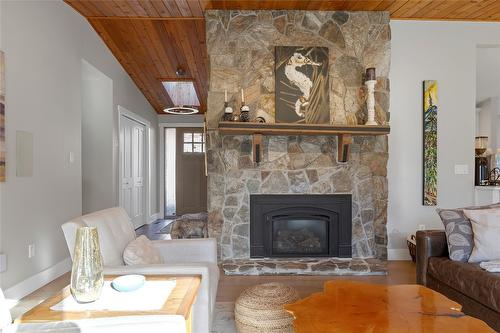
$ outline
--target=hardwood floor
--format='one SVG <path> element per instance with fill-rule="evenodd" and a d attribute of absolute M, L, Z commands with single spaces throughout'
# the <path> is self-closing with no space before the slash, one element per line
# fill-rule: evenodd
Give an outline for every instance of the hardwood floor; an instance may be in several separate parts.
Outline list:
<path fill-rule="evenodd" d="M 12 318 L 14 319 L 18 317 L 29 310 L 42 302 L 46 299 L 51 297 L 70 283 L 70 273 L 68 272 L 27 296 L 20 300 L 17 305 L 12 308 L 11 311 Z"/>
<path fill-rule="evenodd" d="M 221 272 L 217 298 L 217 302 L 234 302 L 242 290 L 253 285 L 268 282 L 279 282 L 294 286 L 302 297 L 309 295 L 314 292 L 322 291 L 323 283 L 328 280 L 343 279 L 361 281 L 379 284 L 415 284 L 415 264 L 410 261 L 388 261 L 388 270 L 389 274 L 385 276 L 226 276 Z M 67 273 L 22 299 L 11 311 L 13 318 L 17 317 L 56 293 L 64 287 L 69 284 L 70 277 L 70 273 Z"/>

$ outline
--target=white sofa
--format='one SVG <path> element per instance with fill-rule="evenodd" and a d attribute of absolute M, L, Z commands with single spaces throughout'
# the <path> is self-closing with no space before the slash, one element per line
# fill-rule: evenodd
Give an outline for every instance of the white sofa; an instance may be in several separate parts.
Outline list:
<path fill-rule="evenodd" d="M 208 333 L 211 327 L 219 278 L 219 269 L 217 265 L 216 239 L 197 239 L 165 240 L 153 241 L 154 245 L 160 252 L 166 264 L 156 265 L 145 265 L 125 266 L 122 256 L 124 250 L 128 243 L 136 238 L 136 234 L 129 217 L 122 208 L 115 207 L 88 214 L 74 219 L 62 225 L 63 230 L 71 257 L 73 258 L 73 253 L 77 228 L 84 226 L 95 226 L 98 230 L 100 244 L 104 265 L 104 274 L 128 274 L 132 273 L 145 274 L 202 275 L 201 286 L 192 312 L 193 332 L 198 333 Z"/>

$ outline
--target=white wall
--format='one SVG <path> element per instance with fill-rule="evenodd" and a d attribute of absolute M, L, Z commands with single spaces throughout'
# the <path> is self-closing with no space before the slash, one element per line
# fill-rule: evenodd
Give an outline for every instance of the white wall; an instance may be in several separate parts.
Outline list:
<path fill-rule="evenodd" d="M 481 45 L 477 49 L 476 58 L 477 56 L 476 69 L 476 102 L 481 102 L 488 98 L 498 96 L 500 95 L 500 45 L 491 45 L 485 46 Z"/>
<path fill-rule="evenodd" d="M 157 130 L 157 117 L 149 104 L 85 19 L 62 1 L 0 1 L 2 47 L 6 54 L 6 100 L 7 182 L 0 184 L 0 215 L 2 251 L 8 254 L 8 270 L 0 275 L 2 288 L 9 288 L 27 278 L 62 263 L 58 268 L 67 268 L 68 253 L 60 226 L 64 222 L 82 213 L 81 133 L 82 86 L 81 67 L 83 58 L 113 81 L 113 107 L 111 111 L 115 125 L 111 134 L 113 152 L 109 158 L 114 169 L 117 165 L 117 105 L 121 105 L 151 121 L 153 129 Z M 34 176 L 29 178 L 16 178 L 15 173 L 15 130 L 24 130 L 34 133 Z M 36 244 L 36 257 L 27 259 L 27 248 L 30 243 Z M 75 153 L 75 161 L 72 165 L 69 160 L 69 152 Z M 114 188 L 118 175 L 114 172 Z"/>
<path fill-rule="evenodd" d="M 476 45 L 481 44 L 500 44 L 500 23 L 437 22 L 415 21 L 392 21 L 391 98 L 391 133 L 389 139 L 389 149 L 390 157 L 388 169 L 389 189 L 389 205 L 388 212 L 389 254 L 404 253 L 406 235 L 415 232 L 419 224 L 425 224 L 428 229 L 437 228 L 442 230 L 442 225 L 434 207 L 422 207 L 422 81 L 432 79 L 438 81 L 439 108 L 438 115 L 438 207 L 457 207 L 473 204 L 473 185 L 476 85 Z M 469 175 L 454 175 L 454 164 L 467 164 L 469 168 Z"/>
<path fill-rule="evenodd" d="M 113 159 L 113 81 L 97 69 L 82 59 L 82 212 L 85 214 L 107 208 L 115 205 L 115 189 Z"/>

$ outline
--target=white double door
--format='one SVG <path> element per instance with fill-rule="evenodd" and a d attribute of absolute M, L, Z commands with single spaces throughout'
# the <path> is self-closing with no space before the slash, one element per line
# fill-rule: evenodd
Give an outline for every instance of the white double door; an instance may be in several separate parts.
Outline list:
<path fill-rule="evenodd" d="M 146 223 L 146 193 L 145 189 L 146 169 L 146 126 L 126 116 L 122 115 L 120 119 L 120 162 L 121 200 L 120 204 L 126 211 L 130 217 L 135 228 L 138 228 Z"/>

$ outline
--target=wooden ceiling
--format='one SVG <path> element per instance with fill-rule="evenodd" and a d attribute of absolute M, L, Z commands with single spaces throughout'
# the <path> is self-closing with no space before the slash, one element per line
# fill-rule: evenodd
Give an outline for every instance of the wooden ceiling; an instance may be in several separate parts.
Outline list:
<path fill-rule="evenodd" d="M 86 17 L 158 113 L 163 113 L 163 108 L 174 106 L 160 81 L 179 79 L 175 72 L 180 67 L 186 72 L 180 79 L 187 80 L 193 80 L 200 102 L 200 112 L 205 112 L 206 108 L 208 85 L 208 63 L 205 39 L 205 24 L 202 13 L 209 9 L 256 9 L 321 10 L 366 10 L 389 11 L 392 19 L 436 20 L 490 21 L 500 21 L 500 0 L 275 0 L 271 1 L 261 0 L 64 0 L 67 4 Z"/>
<path fill-rule="evenodd" d="M 163 86 L 162 81 L 192 80 L 200 101 L 200 112 L 204 112 L 206 108 L 208 85 L 208 69 L 207 52 L 205 42 L 205 21 L 200 19 L 191 20 L 112 19 L 90 18 L 88 20 L 110 49 L 114 55 L 131 77 L 157 112 L 162 114 L 164 108 L 174 106 L 169 96 Z M 180 77 L 175 74 L 178 68 L 182 68 L 186 73 Z"/>

